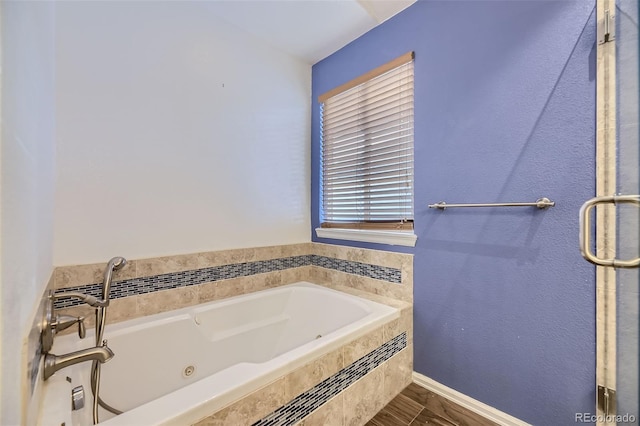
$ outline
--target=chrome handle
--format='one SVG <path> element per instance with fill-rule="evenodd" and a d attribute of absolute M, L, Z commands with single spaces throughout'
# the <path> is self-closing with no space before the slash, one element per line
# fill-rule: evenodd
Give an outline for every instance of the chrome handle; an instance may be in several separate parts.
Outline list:
<path fill-rule="evenodd" d="M 56 315 L 55 320 L 51 323 L 51 327 L 54 333 L 55 334 L 72 326 L 77 323 L 78 325 L 78 334 L 81 339 L 86 337 L 86 330 L 84 322 L 85 317 L 75 317 L 67 315 Z"/>
<path fill-rule="evenodd" d="M 78 332 L 79 338 L 84 339 L 86 336 L 86 330 L 84 320 L 85 318 L 81 316 L 82 317 L 78 317 Z"/>
<path fill-rule="evenodd" d="M 640 266 L 640 257 L 629 260 L 619 260 L 614 258 L 610 259 L 600 259 L 591 252 L 591 225 L 590 212 L 597 204 L 636 204 L 640 207 L 640 195 L 631 195 L 621 196 L 616 195 L 612 196 L 603 196 L 593 198 L 585 202 L 580 209 L 579 222 L 579 237 L 580 251 L 582 255 L 587 261 L 600 266 L 612 266 L 618 268 L 634 268 Z"/>

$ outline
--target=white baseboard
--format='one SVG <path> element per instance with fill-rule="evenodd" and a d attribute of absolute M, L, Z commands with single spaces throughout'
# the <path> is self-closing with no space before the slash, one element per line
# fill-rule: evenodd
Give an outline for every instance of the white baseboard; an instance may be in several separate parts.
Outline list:
<path fill-rule="evenodd" d="M 504 426 L 530 426 L 529 424 L 497 409 L 472 398 L 421 374 L 413 371 L 413 382 L 428 390 L 448 399 L 457 404 L 494 422 Z"/>

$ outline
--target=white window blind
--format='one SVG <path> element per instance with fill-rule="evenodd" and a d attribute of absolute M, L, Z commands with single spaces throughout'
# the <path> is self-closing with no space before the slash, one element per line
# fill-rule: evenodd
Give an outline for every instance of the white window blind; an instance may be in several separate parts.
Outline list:
<path fill-rule="evenodd" d="M 404 63 L 343 91 L 324 99 L 321 109 L 322 173 L 322 227 L 353 228 L 413 229 L 413 110 L 414 98 L 413 75 L 413 55 L 409 54 L 409 62 Z"/>

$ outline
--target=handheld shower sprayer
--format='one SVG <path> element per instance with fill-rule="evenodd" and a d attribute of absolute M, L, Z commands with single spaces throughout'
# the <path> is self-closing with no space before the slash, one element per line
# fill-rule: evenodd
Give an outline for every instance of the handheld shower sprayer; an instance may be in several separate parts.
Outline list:
<path fill-rule="evenodd" d="M 113 272 L 119 270 L 125 266 L 127 262 L 125 258 L 117 256 L 109 260 L 106 268 L 105 268 L 102 293 L 102 298 L 107 307 L 108 303 Z"/>

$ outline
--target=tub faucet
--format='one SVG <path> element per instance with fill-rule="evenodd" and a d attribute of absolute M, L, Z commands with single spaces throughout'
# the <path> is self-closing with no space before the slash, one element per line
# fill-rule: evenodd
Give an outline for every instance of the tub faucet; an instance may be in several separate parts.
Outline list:
<path fill-rule="evenodd" d="M 46 303 L 41 330 L 42 353 L 46 353 L 50 351 L 53 345 L 53 341 L 56 334 L 76 324 L 78 325 L 78 334 L 80 338 L 85 338 L 86 332 L 83 316 L 76 317 L 68 315 L 60 315 L 55 313 L 55 308 L 54 304 L 55 300 L 62 298 L 69 297 L 78 299 L 89 304 L 93 301 L 99 301 L 93 296 L 77 292 L 68 292 L 55 294 L 51 289 L 48 295 L 48 302 Z"/>
<path fill-rule="evenodd" d="M 66 367 L 87 361 L 96 361 L 100 363 L 105 363 L 112 359 L 114 355 L 113 351 L 107 346 L 107 342 L 105 340 L 102 346 L 93 347 L 58 356 L 58 355 L 47 353 L 44 360 L 44 372 L 43 379 L 46 380 L 50 377 L 57 371 Z"/>

